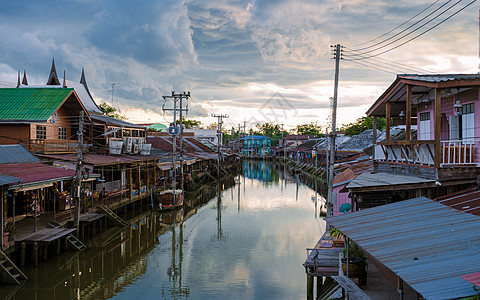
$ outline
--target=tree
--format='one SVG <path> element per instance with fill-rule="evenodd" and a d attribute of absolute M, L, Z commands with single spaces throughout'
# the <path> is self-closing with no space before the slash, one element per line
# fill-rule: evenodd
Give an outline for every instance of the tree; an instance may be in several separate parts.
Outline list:
<path fill-rule="evenodd" d="M 272 145 L 275 145 L 281 137 L 286 135 L 289 134 L 285 131 L 282 131 L 280 125 L 276 124 L 265 123 L 263 124 L 256 124 L 258 131 L 254 132 L 255 134 L 264 135 L 270 137 L 272 140 Z"/>
<path fill-rule="evenodd" d="M 106 102 L 102 102 L 100 105 L 100 107 L 107 116 L 110 117 L 121 120 L 126 120 L 126 117 L 117 112 L 117 109 L 111 105 Z"/>
<path fill-rule="evenodd" d="M 322 131 L 322 127 L 315 122 L 316 123 L 312 122 L 313 123 L 307 124 L 297 125 L 295 129 L 293 129 L 293 133 L 295 133 L 299 135 L 308 135 L 323 136 Z"/>
<path fill-rule="evenodd" d="M 343 124 L 340 130 L 344 132 L 346 135 L 351 136 L 357 135 L 369 129 L 373 129 L 373 118 L 371 117 L 361 117 L 356 120 L 356 122 L 348 124 Z M 385 118 L 378 118 L 377 121 L 377 129 L 382 131 L 383 130 L 384 130 L 386 126 L 386 122 Z"/>
<path fill-rule="evenodd" d="M 199 126 L 201 123 L 201 121 L 195 120 L 186 120 L 184 116 L 182 116 L 182 123 L 184 126 L 184 128 L 189 129 Z M 180 124 L 180 120 L 177 120 L 176 123 L 179 124 Z"/>

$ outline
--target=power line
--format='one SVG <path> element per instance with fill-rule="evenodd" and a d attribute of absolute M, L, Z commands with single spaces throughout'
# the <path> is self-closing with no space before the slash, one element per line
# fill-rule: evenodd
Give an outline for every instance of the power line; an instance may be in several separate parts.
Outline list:
<path fill-rule="evenodd" d="M 351 49 L 354 51 L 360 51 L 368 49 L 384 43 L 388 41 L 405 32 L 416 25 L 420 23 L 435 13 L 450 2 L 453 0 L 450 0 L 445 3 L 427 15 L 425 18 L 418 21 L 414 23 L 408 27 L 388 38 L 374 44 L 370 46 L 358 49 Z M 452 8 L 463 0 L 458 0 L 457 2 L 427 22 L 416 29 L 404 35 L 390 43 L 380 47 L 380 49 L 389 45 L 405 37 L 422 28 L 423 27 L 436 19 Z M 371 51 L 375 51 L 379 48 L 371 50 Z"/>
<path fill-rule="evenodd" d="M 354 48 L 370 43 L 375 41 L 385 36 L 399 28 L 406 24 L 430 8 L 438 2 L 441 0 L 437 0 L 421 11 L 406 21 L 402 23 L 396 27 L 385 33 L 371 40 L 360 44 L 356 46 L 354 46 Z"/>
<path fill-rule="evenodd" d="M 450 19 L 462 11 L 469 6 L 473 4 L 477 0 L 474 0 L 469 3 L 448 17 L 437 24 L 424 31 L 419 34 L 400 44 L 389 49 L 382 51 L 382 52 L 358 58 L 353 58 L 349 60 L 362 60 L 372 58 L 386 53 L 396 49 L 416 39 L 421 36 L 437 27 Z M 360 54 L 354 54 L 357 55 L 364 55 L 368 53 L 362 53 Z"/>

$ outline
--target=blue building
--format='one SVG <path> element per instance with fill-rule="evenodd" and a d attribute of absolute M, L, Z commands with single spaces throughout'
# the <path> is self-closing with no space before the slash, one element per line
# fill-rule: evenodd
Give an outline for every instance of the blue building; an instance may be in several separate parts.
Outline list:
<path fill-rule="evenodd" d="M 243 151 L 242 151 L 244 155 L 252 155 L 263 156 L 271 154 L 271 147 L 272 139 L 266 136 L 262 135 L 251 135 L 242 138 L 243 142 Z"/>

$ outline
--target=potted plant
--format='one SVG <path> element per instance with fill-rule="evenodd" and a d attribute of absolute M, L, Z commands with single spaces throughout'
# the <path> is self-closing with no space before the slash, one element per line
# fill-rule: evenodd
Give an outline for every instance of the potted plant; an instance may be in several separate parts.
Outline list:
<path fill-rule="evenodd" d="M 367 260 L 365 255 L 358 245 L 354 242 L 351 241 L 348 247 L 348 254 L 349 258 L 348 263 L 348 273 L 349 277 L 357 277 L 359 280 L 359 285 L 366 285 L 366 274 Z M 342 267 L 344 274 L 347 274 L 347 246 L 343 250 L 344 257 L 342 260 Z"/>

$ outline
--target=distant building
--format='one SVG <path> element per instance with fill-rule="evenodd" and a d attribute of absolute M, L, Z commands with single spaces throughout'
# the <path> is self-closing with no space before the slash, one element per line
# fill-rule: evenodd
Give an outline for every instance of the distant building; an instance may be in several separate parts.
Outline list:
<path fill-rule="evenodd" d="M 252 136 L 247 136 L 242 138 L 243 142 L 243 154 L 246 155 L 256 155 L 263 156 L 271 154 L 271 147 L 272 139 L 266 136 L 260 135 L 250 135 Z"/>

